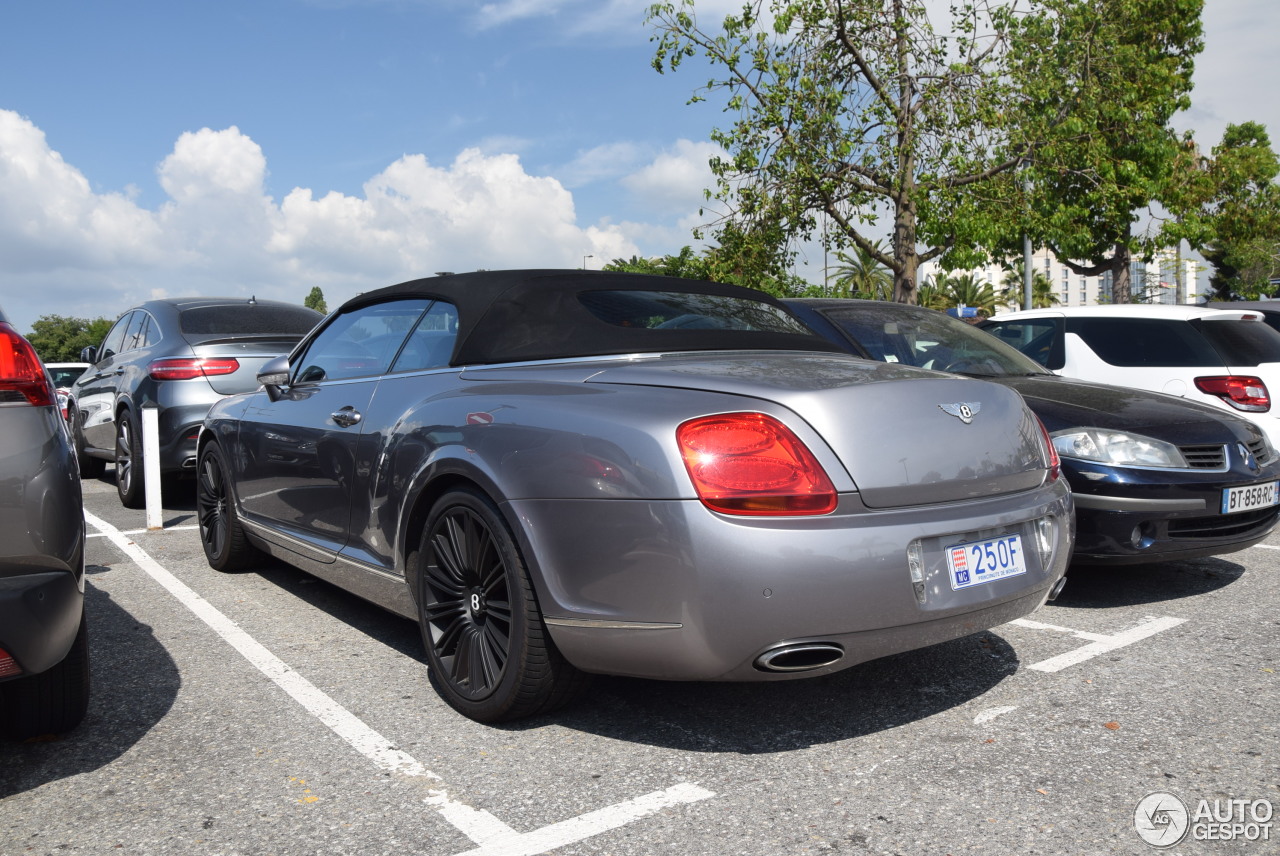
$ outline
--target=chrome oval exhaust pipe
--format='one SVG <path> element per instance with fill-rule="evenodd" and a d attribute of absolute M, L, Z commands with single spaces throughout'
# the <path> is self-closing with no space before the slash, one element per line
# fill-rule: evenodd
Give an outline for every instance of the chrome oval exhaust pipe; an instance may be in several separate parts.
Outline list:
<path fill-rule="evenodd" d="M 816 642 L 785 645 L 767 651 L 759 656 L 754 664 L 757 669 L 774 672 L 799 672 L 817 669 L 834 664 L 844 657 L 844 649 L 835 643 Z"/>

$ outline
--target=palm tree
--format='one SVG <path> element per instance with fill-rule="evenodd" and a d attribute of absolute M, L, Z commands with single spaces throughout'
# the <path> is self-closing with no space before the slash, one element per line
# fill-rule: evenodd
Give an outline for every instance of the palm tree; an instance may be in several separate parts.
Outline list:
<path fill-rule="evenodd" d="M 1047 308 L 1060 303 L 1060 299 L 1050 279 L 1043 273 L 1036 270 L 1033 274 L 1032 297 L 1032 308 Z M 1024 280 L 1022 274 L 1010 270 L 1002 280 L 1003 289 L 1000 296 L 1002 303 L 1020 308 L 1024 305 Z"/>
<path fill-rule="evenodd" d="M 962 306 L 973 307 L 988 317 L 995 314 L 996 296 L 992 283 L 978 281 L 973 274 L 963 273 L 949 278 L 945 294 L 948 304 L 948 308 Z"/>
<path fill-rule="evenodd" d="M 842 263 L 834 266 L 834 283 L 836 288 L 834 296 L 881 300 L 893 300 L 893 274 L 879 262 L 872 253 L 859 246 L 854 246 L 855 256 L 850 256 L 841 250 L 836 253 L 837 260 Z M 878 241 L 874 246 L 876 251 L 880 251 L 880 245 Z"/>

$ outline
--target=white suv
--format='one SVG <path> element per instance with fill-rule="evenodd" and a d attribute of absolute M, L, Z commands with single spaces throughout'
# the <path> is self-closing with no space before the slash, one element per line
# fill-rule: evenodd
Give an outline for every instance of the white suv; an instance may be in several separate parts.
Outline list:
<path fill-rule="evenodd" d="M 1261 312 L 1245 310 L 1221 310 L 1190 306 L 1126 304 L 1032 310 L 999 315 L 979 326 L 1054 371 L 1065 376 L 1161 392 L 1215 405 L 1255 422 L 1266 432 L 1273 446 L 1280 447 L 1280 403 L 1273 407 L 1272 396 L 1280 393 L 1280 333 L 1263 322 Z"/>

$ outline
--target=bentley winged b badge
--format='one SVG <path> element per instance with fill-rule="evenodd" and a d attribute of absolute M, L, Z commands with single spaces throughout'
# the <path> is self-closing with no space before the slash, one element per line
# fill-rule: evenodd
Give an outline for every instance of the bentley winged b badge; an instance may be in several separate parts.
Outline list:
<path fill-rule="evenodd" d="M 981 410 L 981 404 L 977 402 L 971 402 L 969 403 L 962 402 L 958 403 L 953 403 L 939 404 L 940 409 L 949 414 L 957 417 L 965 424 L 971 424 L 973 417 Z"/>

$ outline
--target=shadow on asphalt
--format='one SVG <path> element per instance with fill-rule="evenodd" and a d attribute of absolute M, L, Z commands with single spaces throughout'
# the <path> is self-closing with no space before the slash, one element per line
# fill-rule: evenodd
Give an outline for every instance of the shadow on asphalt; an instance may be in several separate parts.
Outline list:
<path fill-rule="evenodd" d="M 826 677 L 754 683 L 669 682 L 598 676 L 577 703 L 548 715 L 493 727 L 518 732 L 552 724 L 625 741 L 702 752 L 773 753 L 844 740 L 897 727 L 960 706 L 980 696 L 1018 670 L 1016 651 L 998 634 L 988 631 L 931 647 L 862 664 Z M 251 572 L 416 662 L 408 668 L 427 668 L 417 624 L 376 607 L 347 592 L 281 562 L 270 560 Z"/>
<path fill-rule="evenodd" d="M 1068 572 L 1067 584 L 1058 598 L 1045 608 L 1080 608 L 1089 609 L 1131 606 L 1167 602 L 1202 595 L 1230 585 L 1240 579 L 1246 571 L 1242 565 L 1221 557 L 1130 566 L 1072 566 Z"/>
<path fill-rule="evenodd" d="M 96 770 L 126 753 L 166 715 L 176 698 L 181 683 L 178 668 L 162 644 L 154 637 L 151 627 L 141 623 L 114 602 L 108 593 L 88 584 L 85 607 L 89 620 L 91 692 L 88 714 L 78 729 L 53 739 L 35 740 L 22 743 L 0 742 L 0 799 L 64 778 Z M 91 564 L 86 570 L 90 576 L 108 570 Z"/>
<path fill-rule="evenodd" d="M 866 736 L 927 718 L 965 704 L 983 695 L 1017 670 L 1019 660 L 1013 648 L 995 632 L 983 632 L 923 649 L 880 659 L 820 678 L 756 683 L 684 683 L 598 677 L 577 704 L 549 716 L 498 727 L 520 730 L 554 724 L 613 739 L 693 752 L 760 754 L 785 752 Z"/>

